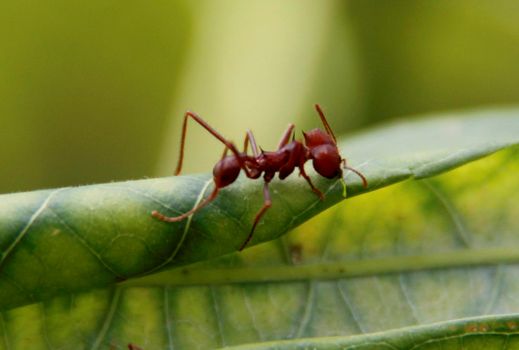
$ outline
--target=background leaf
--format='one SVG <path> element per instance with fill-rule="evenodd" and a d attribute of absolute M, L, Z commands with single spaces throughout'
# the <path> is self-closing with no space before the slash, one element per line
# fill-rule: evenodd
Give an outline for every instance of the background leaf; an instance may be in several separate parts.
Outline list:
<path fill-rule="evenodd" d="M 64 0 L 48 2 L 29 0 L 24 2 L 0 1 L 0 113 L 0 165 L 0 193 L 15 191 L 109 181 L 153 174 L 162 142 L 159 136 L 168 119 L 172 95 L 182 90 L 179 79 L 182 75 L 195 15 L 185 1 L 157 1 L 150 5 L 132 1 L 122 6 L 117 2 L 94 0 L 84 3 L 74 3 Z"/>
<path fill-rule="evenodd" d="M 505 348 L 514 349 L 518 344 L 517 333 L 518 315 L 508 316 L 487 317 L 459 320 L 418 327 L 413 327 L 381 333 L 350 337 L 338 337 L 307 339 L 295 341 L 287 341 L 266 343 L 255 346 L 238 346 L 226 349 L 238 350 L 242 349 L 259 350 L 276 349 L 291 350 L 302 349 L 329 350 L 354 349 L 442 349 L 501 349 Z"/>

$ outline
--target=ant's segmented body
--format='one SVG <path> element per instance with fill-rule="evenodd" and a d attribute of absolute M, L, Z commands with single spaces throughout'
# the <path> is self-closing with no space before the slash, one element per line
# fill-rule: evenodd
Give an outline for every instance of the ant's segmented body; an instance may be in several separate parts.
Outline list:
<path fill-rule="evenodd" d="M 299 173 L 308 183 L 312 190 L 321 200 L 325 199 L 323 193 L 315 187 L 310 178 L 305 171 L 304 165 L 308 160 L 312 160 L 313 167 L 321 176 L 331 179 L 338 178 L 342 179 L 343 169 L 349 169 L 358 175 L 362 180 L 364 187 L 367 187 L 367 181 L 361 173 L 346 165 L 346 160 L 340 156 L 335 136 L 329 125 L 321 108 L 316 103 L 315 108 L 319 115 L 326 131 L 317 128 L 303 134 L 305 143 L 295 140 L 294 133 L 295 124 L 290 124 L 282 136 L 276 151 L 268 152 L 259 150 L 252 132 L 248 130 L 245 137 L 243 152 L 238 151 L 235 145 L 226 139 L 196 114 L 188 111 L 184 116 L 181 140 L 180 155 L 175 175 L 178 175 L 181 171 L 183 160 L 188 118 L 192 118 L 225 145 L 223 156 L 213 168 L 214 189 L 208 197 L 191 210 L 177 217 L 168 217 L 156 211 L 151 212 L 153 217 L 166 222 L 177 222 L 186 218 L 199 210 L 215 199 L 221 189 L 233 183 L 237 178 L 241 170 L 251 179 L 257 179 L 263 175 L 264 183 L 264 204 L 257 214 L 250 232 L 248 236 L 238 250 L 243 250 L 250 241 L 255 229 L 261 218 L 272 204 L 269 189 L 269 184 L 276 174 L 282 180 L 289 176 L 295 169 L 299 168 Z M 252 155 L 247 154 L 249 144 L 252 149 Z M 231 155 L 227 155 L 230 150 Z"/>

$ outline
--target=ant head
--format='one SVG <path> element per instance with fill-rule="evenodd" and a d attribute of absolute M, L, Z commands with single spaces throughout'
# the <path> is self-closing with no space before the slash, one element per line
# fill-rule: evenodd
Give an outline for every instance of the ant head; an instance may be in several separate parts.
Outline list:
<path fill-rule="evenodd" d="M 342 175 L 342 159 L 337 148 L 334 144 L 323 144 L 315 147 L 311 147 L 309 150 L 313 165 L 316 171 L 322 176 L 331 179 L 336 178 Z"/>

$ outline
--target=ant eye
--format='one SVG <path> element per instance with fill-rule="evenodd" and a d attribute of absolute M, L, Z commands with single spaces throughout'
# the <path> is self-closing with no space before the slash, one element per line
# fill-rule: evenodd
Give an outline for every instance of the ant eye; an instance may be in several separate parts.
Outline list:
<path fill-rule="evenodd" d="M 312 148 L 311 149 L 311 156 L 313 161 L 313 165 L 316 171 L 322 176 L 331 179 L 335 178 L 341 174 L 341 158 L 338 151 L 336 147 L 329 144 L 326 144 Z"/>

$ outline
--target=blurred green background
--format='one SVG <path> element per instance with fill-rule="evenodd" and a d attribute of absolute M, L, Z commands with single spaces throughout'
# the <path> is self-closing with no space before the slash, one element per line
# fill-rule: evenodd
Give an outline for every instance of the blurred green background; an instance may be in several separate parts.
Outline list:
<path fill-rule="evenodd" d="M 21 0 L 17 1 L 0 0 L 0 192 L 7 192 L 170 175 L 175 167 L 181 119 L 186 108 L 196 111 L 226 136 L 240 143 L 246 128 L 253 129 L 261 146 L 272 148 L 288 123 L 295 122 L 300 130 L 320 126 L 312 108 L 314 102 L 322 103 L 338 135 L 390 119 L 426 112 L 519 102 L 519 1 L 360 1 L 263 0 L 259 1 L 126 1 L 94 0 L 86 2 Z M 196 125 L 189 129 L 186 172 L 210 171 L 223 148 Z"/>

